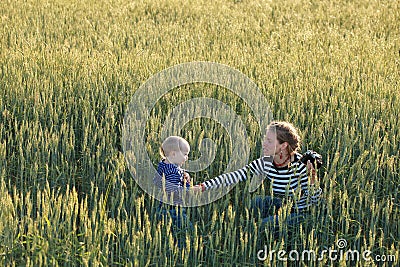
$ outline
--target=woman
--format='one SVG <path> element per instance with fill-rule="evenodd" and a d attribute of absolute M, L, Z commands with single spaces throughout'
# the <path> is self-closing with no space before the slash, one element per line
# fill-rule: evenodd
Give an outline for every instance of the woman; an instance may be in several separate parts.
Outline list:
<path fill-rule="evenodd" d="M 307 211 L 309 207 L 318 203 L 322 192 L 321 188 L 316 185 L 317 178 L 315 169 L 309 161 L 305 164 L 300 161 L 301 156 L 298 152 L 301 140 L 296 128 L 291 124 L 287 122 L 274 121 L 268 125 L 265 139 L 263 143 L 263 151 L 264 157 L 255 160 L 243 168 L 239 170 L 218 176 L 201 184 L 202 191 L 204 191 L 224 186 L 228 186 L 246 180 L 249 175 L 265 175 L 271 181 L 272 196 L 262 198 L 258 197 L 253 201 L 252 206 L 255 210 L 259 212 L 263 219 L 263 224 L 273 222 L 276 227 L 278 222 L 277 210 L 290 201 L 293 203 L 288 219 L 288 224 L 298 223 L 303 213 Z"/>

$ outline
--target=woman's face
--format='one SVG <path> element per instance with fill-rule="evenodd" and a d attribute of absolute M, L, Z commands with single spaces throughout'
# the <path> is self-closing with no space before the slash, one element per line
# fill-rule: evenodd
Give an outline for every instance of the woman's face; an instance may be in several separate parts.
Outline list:
<path fill-rule="evenodd" d="M 282 149 L 282 144 L 279 144 L 279 142 L 276 137 L 276 133 L 272 130 L 267 130 L 267 131 L 263 144 L 263 152 L 264 156 L 273 156 L 279 153 Z"/>

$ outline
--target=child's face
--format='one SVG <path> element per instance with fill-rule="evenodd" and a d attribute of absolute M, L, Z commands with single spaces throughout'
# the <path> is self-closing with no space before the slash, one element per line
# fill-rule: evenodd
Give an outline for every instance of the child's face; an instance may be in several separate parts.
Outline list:
<path fill-rule="evenodd" d="M 181 150 L 176 151 L 172 151 L 171 155 L 168 158 L 168 159 L 171 163 L 176 164 L 180 166 L 185 162 L 188 160 L 188 155 L 190 151 L 190 147 L 186 144 L 181 144 L 180 149 Z"/>

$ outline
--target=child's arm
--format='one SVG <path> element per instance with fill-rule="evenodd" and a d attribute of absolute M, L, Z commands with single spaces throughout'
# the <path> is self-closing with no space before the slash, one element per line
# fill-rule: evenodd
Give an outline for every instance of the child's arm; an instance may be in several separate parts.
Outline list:
<path fill-rule="evenodd" d="M 183 184 L 187 187 L 193 186 L 192 185 L 192 183 L 190 175 L 186 172 L 185 171 L 183 175 L 183 179 L 184 183 Z"/>
<path fill-rule="evenodd" d="M 200 184 L 202 191 L 227 186 L 233 185 L 240 182 L 248 180 L 247 179 L 248 174 L 257 175 L 266 174 L 264 167 L 264 158 L 260 158 L 255 160 L 249 164 L 242 168 L 236 171 L 220 175 L 212 179 L 206 181 Z"/>

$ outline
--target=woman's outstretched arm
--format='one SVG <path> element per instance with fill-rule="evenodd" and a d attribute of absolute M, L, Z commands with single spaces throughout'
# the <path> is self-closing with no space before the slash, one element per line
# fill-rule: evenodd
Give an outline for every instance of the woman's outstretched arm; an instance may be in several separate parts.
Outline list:
<path fill-rule="evenodd" d="M 253 175 L 258 175 L 265 174 L 265 162 L 267 157 L 263 157 L 253 161 L 239 170 L 220 175 L 216 177 L 201 183 L 202 191 L 213 189 L 221 187 L 233 185 L 240 182 L 247 180 L 248 176 Z"/>

